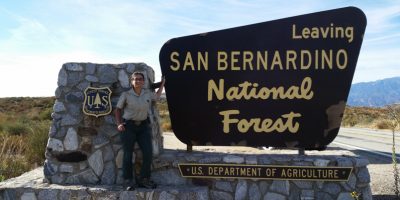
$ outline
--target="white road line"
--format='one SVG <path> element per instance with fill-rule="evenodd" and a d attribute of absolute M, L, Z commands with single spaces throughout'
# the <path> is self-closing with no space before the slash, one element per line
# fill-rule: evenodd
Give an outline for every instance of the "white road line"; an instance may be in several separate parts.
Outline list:
<path fill-rule="evenodd" d="M 373 149 L 369 149 L 355 146 L 342 143 L 338 142 L 332 142 L 333 144 L 349 147 L 351 148 L 360 150 L 369 152 L 370 153 L 379 155 L 384 156 L 390 158 L 392 158 L 392 156 L 388 154 L 383 153 L 374 151 Z M 397 160 L 399 160 L 400 158 L 399 156 L 396 156 Z"/>

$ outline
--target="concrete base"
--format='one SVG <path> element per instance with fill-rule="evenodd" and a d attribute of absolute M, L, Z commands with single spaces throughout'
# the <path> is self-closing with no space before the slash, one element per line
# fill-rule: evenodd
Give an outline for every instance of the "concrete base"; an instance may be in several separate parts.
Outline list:
<path fill-rule="evenodd" d="M 153 190 L 141 188 L 137 188 L 133 191 L 125 191 L 121 185 L 67 185 L 49 184 L 43 182 L 43 167 L 41 167 L 24 174 L 20 176 L 0 183 L 0 200 L 14 200 L 18 199 L 25 200 L 54 200 L 58 199 L 62 200 L 77 199 L 83 200 L 100 199 L 108 200 L 109 199 L 132 200 L 149 199 L 177 199 L 204 200 L 209 198 L 209 191 L 207 187 L 203 186 L 161 186 Z"/>
<path fill-rule="evenodd" d="M 278 150 L 268 151 L 262 150 L 249 152 L 216 152 L 214 148 L 207 150 L 205 146 L 200 152 L 195 149 L 191 153 L 181 150 L 166 149 L 158 158 L 154 159 L 152 179 L 160 185 L 156 190 L 150 190 L 138 188 L 134 191 L 124 191 L 121 185 L 61 185 L 44 183 L 43 168 L 39 168 L 15 178 L 0 183 L 0 200 L 7 199 L 81 199 L 290 199 L 334 199 L 347 199 L 352 200 L 351 192 L 356 192 L 364 199 L 372 199 L 370 184 L 370 178 L 367 168 L 368 160 L 358 157 L 347 151 L 326 151 L 320 152 L 316 151 L 306 152 L 306 155 L 299 156 L 295 150 Z M 222 178 L 209 179 L 199 178 L 182 178 L 177 167 L 179 163 L 203 163 L 236 164 L 298 166 L 323 166 L 354 167 L 348 181 L 333 182 L 327 181 L 307 181 L 248 179 Z"/>

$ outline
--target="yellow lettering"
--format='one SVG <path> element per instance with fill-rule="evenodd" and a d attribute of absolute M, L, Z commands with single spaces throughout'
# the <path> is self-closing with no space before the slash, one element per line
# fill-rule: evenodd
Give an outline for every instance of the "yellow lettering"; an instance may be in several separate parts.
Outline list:
<path fill-rule="evenodd" d="M 227 69 L 228 67 L 227 59 L 228 57 L 227 53 L 222 51 L 218 51 L 217 55 L 218 57 L 217 61 L 218 60 L 217 64 L 218 63 L 217 67 L 218 71 L 223 71 Z"/>
<path fill-rule="evenodd" d="M 196 70 L 194 68 L 193 60 L 190 52 L 187 52 L 184 65 L 183 67 L 183 71 L 187 71 L 186 70 L 188 66 L 192 69 L 192 71 Z"/>
<path fill-rule="evenodd" d="M 179 53 L 174 51 L 174 52 L 171 53 L 170 57 L 171 61 L 175 63 L 177 65 L 170 65 L 171 70 L 176 71 L 178 71 L 180 67 L 180 63 L 178 59 L 175 57 L 179 57 Z"/>
<path fill-rule="evenodd" d="M 201 67 L 199 66 L 203 66 L 205 71 L 209 70 L 208 69 L 208 52 L 205 52 L 205 56 L 204 58 L 201 52 L 198 52 L 198 57 L 197 61 L 198 61 L 197 63 L 199 72 L 202 69 L 200 69 Z"/>

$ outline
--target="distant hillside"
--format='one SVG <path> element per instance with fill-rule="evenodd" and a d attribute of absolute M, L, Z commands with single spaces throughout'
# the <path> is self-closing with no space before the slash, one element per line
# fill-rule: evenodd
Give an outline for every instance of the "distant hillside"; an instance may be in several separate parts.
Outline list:
<path fill-rule="evenodd" d="M 347 103 L 350 106 L 361 106 L 376 107 L 380 107 L 396 103 L 400 103 L 400 77 L 393 77 L 395 78 L 390 78 L 376 81 L 372 82 L 366 82 L 354 84 L 352 85 Z"/>

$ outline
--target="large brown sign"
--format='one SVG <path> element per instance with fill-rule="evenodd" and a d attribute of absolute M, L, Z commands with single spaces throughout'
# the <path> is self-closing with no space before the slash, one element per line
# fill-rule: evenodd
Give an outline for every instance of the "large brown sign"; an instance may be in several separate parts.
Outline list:
<path fill-rule="evenodd" d="M 361 46 L 366 25 L 366 17 L 362 11 L 354 7 L 348 7 L 240 27 L 172 39 L 165 43 L 160 52 L 160 60 L 162 71 L 167 80 L 166 91 L 172 126 L 175 135 L 183 142 L 190 145 L 233 145 L 256 146 L 295 147 L 311 149 L 322 149 L 334 139 L 338 132 L 351 84 Z"/>

